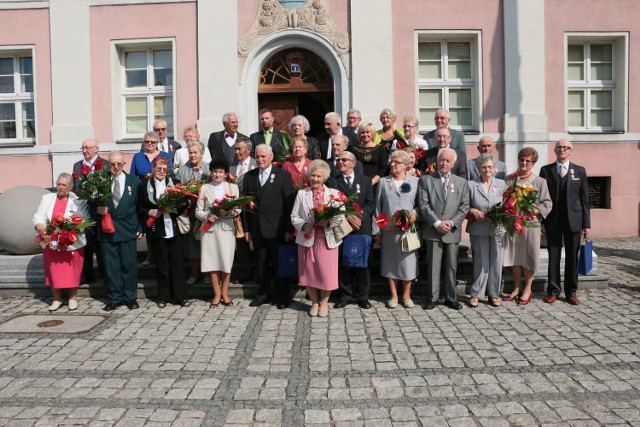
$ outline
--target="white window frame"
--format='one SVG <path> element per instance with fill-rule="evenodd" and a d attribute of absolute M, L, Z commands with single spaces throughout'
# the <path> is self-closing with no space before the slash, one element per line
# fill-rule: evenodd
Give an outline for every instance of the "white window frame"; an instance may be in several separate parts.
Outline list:
<path fill-rule="evenodd" d="M 153 104 L 150 100 L 157 96 L 172 96 L 172 119 L 173 127 L 166 130 L 169 137 L 175 136 L 176 116 L 176 59 L 175 38 L 155 38 L 153 39 L 118 40 L 111 41 L 112 62 L 112 76 L 114 76 L 112 84 L 113 116 L 113 132 L 115 141 L 124 141 L 141 140 L 144 134 L 126 134 L 126 112 L 125 101 L 127 97 L 147 97 L 148 130 L 152 130 L 153 121 Z M 172 86 L 145 88 L 125 88 L 126 79 L 124 63 L 126 52 L 142 50 L 172 50 Z"/>
<path fill-rule="evenodd" d="M 471 88 L 471 111 L 472 124 L 468 126 L 462 126 L 456 123 L 451 122 L 451 128 L 462 131 L 483 132 L 483 86 L 482 35 L 481 31 L 475 31 L 457 30 L 444 32 L 440 31 L 421 30 L 415 32 L 415 72 L 417 87 L 415 93 L 416 117 L 420 117 L 420 108 L 419 97 L 420 89 L 443 89 L 443 103 L 441 107 L 449 110 L 449 89 Z M 420 42 L 470 42 L 470 51 L 472 79 L 464 79 L 449 80 L 447 66 L 443 62 L 443 79 L 419 79 L 419 46 Z M 427 123 L 420 122 L 420 132 L 436 129 L 432 119 Z"/>
<path fill-rule="evenodd" d="M 12 93 L 0 93 L 0 103 L 5 104 L 14 104 L 15 108 L 16 138 L 0 138 L 0 146 L 5 147 L 19 145 L 35 145 L 38 135 L 37 127 L 38 129 L 36 94 L 37 81 L 36 74 L 36 69 L 35 46 L 2 46 L 0 49 L 0 57 L 5 58 L 9 57 L 13 59 L 14 88 L 16 91 Z M 20 79 L 19 62 L 19 57 L 31 57 L 32 65 L 33 92 L 20 92 L 21 84 Z M 22 103 L 33 103 L 34 107 L 34 127 L 35 137 L 28 137 L 23 135 L 22 124 L 23 119 L 22 110 Z"/>
<path fill-rule="evenodd" d="M 571 33 L 565 33 L 564 53 L 565 85 L 564 97 L 565 103 L 565 127 L 569 133 L 593 133 L 624 132 L 628 131 L 628 91 L 629 83 L 628 72 L 629 50 L 629 34 L 625 32 Z M 569 68 L 568 51 L 571 44 L 612 44 L 612 68 L 613 80 L 609 81 L 595 80 L 589 80 L 590 66 L 590 58 L 585 55 L 585 72 L 587 76 L 587 80 L 575 81 L 569 81 Z M 612 90 L 612 127 L 590 126 L 590 120 L 591 102 L 590 97 L 591 91 Z M 584 127 L 569 127 L 569 91 L 583 91 L 585 112 Z"/>

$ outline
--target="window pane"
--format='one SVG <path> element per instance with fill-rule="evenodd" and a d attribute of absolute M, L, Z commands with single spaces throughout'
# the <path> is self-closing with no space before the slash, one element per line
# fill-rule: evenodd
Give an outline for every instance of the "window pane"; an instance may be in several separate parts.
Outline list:
<path fill-rule="evenodd" d="M 442 91 L 439 89 L 421 89 L 419 92 L 419 105 L 421 108 L 426 107 L 432 107 L 434 111 L 442 106 Z M 430 118 L 433 119 L 433 117 Z"/>
<path fill-rule="evenodd" d="M 153 52 L 153 64 L 155 68 L 172 68 L 172 55 L 170 50 L 157 50 Z"/>
<path fill-rule="evenodd" d="M 15 104 L 11 103 L 3 103 L 5 104 L 0 104 L 0 121 L 15 121 Z"/>
<path fill-rule="evenodd" d="M 437 110 L 437 108 L 420 108 L 419 113 L 419 119 L 420 123 L 430 125 L 434 120 L 435 113 Z"/>
<path fill-rule="evenodd" d="M 126 134 L 144 134 L 147 130 L 147 120 L 146 116 L 144 117 L 127 117 L 126 122 Z"/>
<path fill-rule="evenodd" d="M 568 61 L 575 62 L 583 62 L 584 60 L 584 45 L 580 44 L 573 44 L 568 46 Z"/>
<path fill-rule="evenodd" d="M 139 69 L 143 68 L 146 69 L 147 65 L 147 51 L 140 51 L 136 52 L 125 52 L 125 69 Z"/>
<path fill-rule="evenodd" d="M 20 73 L 26 75 L 31 75 L 33 74 L 32 63 L 32 58 L 30 57 L 21 57 L 20 59 L 19 57 L 20 65 Z"/>
<path fill-rule="evenodd" d="M 449 90 L 449 101 L 450 109 L 459 108 L 459 107 L 470 108 L 471 106 L 471 89 L 457 89 L 455 90 Z M 453 116 L 452 121 L 453 123 Z"/>
<path fill-rule="evenodd" d="M 471 66 L 470 62 L 449 62 L 448 67 L 449 79 L 471 79 Z"/>
<path fill-rule="evenodd" d="M 437 42 L 420 42 L 418 48 L 418 56 L 419 60 L 436 60 L 441 61 L 441 43 Z"/>
<path fill-rule="evenodd" d="M 154 69 L 154 86 L 173 86 L 172 77 L 172 69 Z"/>
<path fill-rule="evenodd" d="M 583 81 L 584 79 L 584 66 L 581 62 L 576 64 L 569 64 L 568 67 L 568 79 L 571 80 L 576 80 Z"/>
<path fill-rule="evenodd" d="M 591 91 L 591 108 L 598 109 L 612 109 L 612 92 L 608 91 Z"/>
<path fill-rule="evenodd" d="M 138 115 L 142 115 L 146 116 L 147 112 L 147 102 L 146 98 L 127 98 L 126 101 L 126 116 Z"/>
<path fill-rule="evenodd" d="M 14 73 L 13 64 L 13 58 L 0 58 L 0 75 L 10 75 Z"/>
<path fill-rule="evenodd" d="M 470 60 L 470 43 L 466 42 L 448 42 L 448 56 L 449 60 Z"/>
<path fill-rule="evenodd" d="M 591 64 L 591 80 L 612 80 L 612 64 Z"/>
<path fill-rule="evenodd" d="M 440 62 L 419 62 L 419 79 L 442 79 L 441 64 Z"/>
<path fill-rule="evenodd" d="M 22 76 L 21 77 L 21 91 L 24 93 L 33 93 L 33 76 L 29 75 L 24 75 Z"/>
<path fill-rule="evenodd" d="M 147 72 L 145 68 L 144 70 L 126 71 L 126 87 L 147 87 Z"/>
<path fill-rule="evenodd" d="M 172 97 L 156 97 L 154 100 L 154 115 L 159 115 L 172 114 L 173 108 L 172 101 Z"/>
<path fill-rule="evenodd" d="M 569 127 L 584 127 L 583 112 L 581 111 L 569 111 L 568 119 L 569 123 Z"/>
<path fill-rule="evenodd" d="M 583 109 L 584 107 L 584 93 L 580 91 L 570 91 L 568 95 L 568 105 L 570 109 Z"/>
<path fill-rule="evenodd" d="M 20 66 L 21 92 L 26 93 L 33 93 L 33 80 L 32 57 L 22 57 L 18 60 L 20 61 Z"/>
<path fill-rule="evenodd" d="M 13 139 L 17 138 L 16 132 L 15 111 L 15 106 L 12 102 L 11 104 L 0 104 L 0 138 L 9 138 Z"/>
<path fill-rule="evenodd" d="M 599 45 L 595 44 L 591 44 L 591 61 L 609 62 L 613 61 L 612 60 L 612 44 L 603 44 Z"/>
<path fill-rule="evenodd" d="M 591 126 L 596 127 L 612 127 L 612 114 L 611 110 L 598 110 L 596 111 L 591 111 L 590 118 L 591 122 Z"/>
<path fill-rule="evenodd" d="M 15 76 L 12 75 L 8 76 L 0 76 L 0 93 L 14 93 L 14 77 Z"/>
<path fill-rule="evenodd" d="M 451 121 L 452 124 L 458 126 L 472 126 L 472 120 L 471 109 L 467 108 L 461 109 L 450 107 L 450 111 Z"/>
<path fill-rule="evenodd" d="M 23 138 L 35 138 L 35 130 L 34 107 L 34 103 L 22 103 L 22 126 Z"/>

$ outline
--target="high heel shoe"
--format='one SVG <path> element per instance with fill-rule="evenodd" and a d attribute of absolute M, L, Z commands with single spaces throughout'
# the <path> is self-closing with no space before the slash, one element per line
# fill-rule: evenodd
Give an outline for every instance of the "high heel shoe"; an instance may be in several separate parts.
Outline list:
<path fill-rule="evenodd" d="M 526 299 L 520 298 L 517 303 L 519 305 L 526 305 L 530 303 L 532 298 L 532 293 L 530 293 L 529 297 Z"/>
<path fill-rule="evenodd" d="M 503 297 L 502 300 L 507 302 L 517 300 L 519 297 L 519 295 L 508 295 Z"/>

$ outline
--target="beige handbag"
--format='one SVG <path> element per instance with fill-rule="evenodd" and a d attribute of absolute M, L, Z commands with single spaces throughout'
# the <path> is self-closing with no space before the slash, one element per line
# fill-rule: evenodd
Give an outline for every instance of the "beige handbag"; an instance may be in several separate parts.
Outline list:
<path fill-rule="evenodd" d="M 402 250 L 404 252 L 411 252 L 419 249 L 421 245 L 419 236 L 417 231 L 413 226 L 403 234 L 401 238 Z"/>
<path fill-rule="evenodd" d="M 184 213 L 183 213 L 176 218 L 178 229 L 181 234 L 185 234 L 189 233 L 190 229 L 190 220 L 188 214 Z"/>

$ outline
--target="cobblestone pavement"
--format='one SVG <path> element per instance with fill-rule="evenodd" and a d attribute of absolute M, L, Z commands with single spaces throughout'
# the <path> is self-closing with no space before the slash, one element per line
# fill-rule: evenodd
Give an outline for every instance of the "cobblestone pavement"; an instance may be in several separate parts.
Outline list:
<path fill-rule="evenodd" d="M 92 426 L 304 426 L 485 426 L 536 425 L 563 426 L 640 425 L 640 307 L 638 287 L 640 239 L 597 240 L 600 269 L 611 277 L 612 289 L 580 292 L 582 304 L 576 307 L 560 302 L 544 305 L 539 296 L 527 307 L 506 303 L 496 310 L 483 303 L 479 308 L 454 311 L 440 305 L 433 312 L 417 308 L 388 310 L 377 300 L 370 311 L 351 306 L 341 310 L 332 309 L 328 319 L 309 318 L 301 301 L 282 311 L 270 306 L 250 308 L 247 301 L 237 300 L 235 306 L 209 310 L 206 302 L 198 301 L 188 308 L 168 307 L 161 311 L 150 301 L 142 301 L 140 310 L 118 309 L 104 322 L 87 334 L 0 335 L 0 425 L 17 426 L 87 425 Z M 19 297 L 0 299 L 1 322 L 19 314 L 45 314 L 48 301 Z M 101 302 L 84 298 L 76 315 L 100 313 Z"/>

